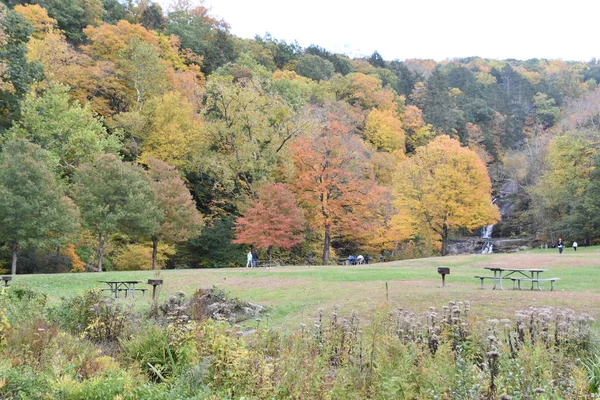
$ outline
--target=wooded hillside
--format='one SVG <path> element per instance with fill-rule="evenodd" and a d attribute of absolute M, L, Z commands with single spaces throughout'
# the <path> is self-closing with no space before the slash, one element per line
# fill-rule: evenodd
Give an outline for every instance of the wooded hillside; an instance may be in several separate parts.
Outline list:
<path fill-rule="evenodd" d="M 202 7 L 179 2 L 167 13 L 156 3 L 109 0 L 12 0 L 0 8 L 0 269 L 19 273 L 164 267 L 218 267 L 243 265 L 250 246 L 283 262 L 302 263 L 309 257 L 325 264 L 332 258 L 352 254 L 406 258 L 445 253 L 447 240 L 459 235 L 476 235 L 479 227 L 498 222 L 501 216 L 492 201 L 506 183 L 516 184 L 510 218 L 506 218 L 496 231 L 503 236 L 531 236 L 551 244 L 560 235 L 568 242 L 592 243 L 600 237 L 600 63 L 553 60 L 494 60 L 475 57 L 437 62 L 430 60 L 385 60 L 376 52 L 368 58 L 351 59 L 315 45 L 306 48 L 268 36 L 245 39 L 231 35 L 228 24 Z"/>

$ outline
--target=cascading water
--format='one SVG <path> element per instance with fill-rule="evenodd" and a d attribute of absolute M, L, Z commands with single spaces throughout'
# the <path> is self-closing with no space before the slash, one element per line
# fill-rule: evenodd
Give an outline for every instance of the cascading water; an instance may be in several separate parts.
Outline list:
<path fill-rule="evenodd" d="M 493 224 L 481 228 L 481 238 L 483 239 L 487 239 L 483 246 L 481 253 L 484 254 L 489 254 L 493 253 L 493 247 L 492 234 L 494 226 Z M 492 204 L 496 203 L 497 198 L 492 199 Z"/>

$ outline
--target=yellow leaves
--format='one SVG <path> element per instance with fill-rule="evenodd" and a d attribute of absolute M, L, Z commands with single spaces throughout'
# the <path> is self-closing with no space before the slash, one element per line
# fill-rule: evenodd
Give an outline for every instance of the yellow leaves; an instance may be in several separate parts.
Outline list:
<path fill-rule="evenodd" d="M 155 32 L 146 30 L 144 27 L 138 24 L 132 24 L 121 19 L 116 25 L 104 24 L 97 28 L 92 26 L 89 26 L 83 30 L 91 43 L 81 47 L 85 52 L 98 59 L 109 60 L 116 61 L 119 57 L 119 53 L 125 50 L 128 46 L 129 42 L 132 38 L 136 37 L 147 43 L 155 46 L 159 49 L 159 41 L 158 36 Z"/>
<path fill-rule="evenodd" d="M 474 152 L 461 146 L 459 142 L 444 135 L 437 138 L 426 146 L 418 149 L 415 155 L 401 164 L 396 183 L 396 197 L 395 204 L 401 215 L 394 222 L 402 228 L 411 227 L 415 233 L 424 229 L 433 231 L 440 235 L 449 230 L 461 228 L 471 229 L 496 222 L 499 218 L 497 208 L 491 204 L 491 184 L 484 164 Z"/>
<path fill-rule="evenodd" d="M 285 70 L 276 70 L 273 74 L 273 81 L 282 80 L 298 81 L 307 85 L 314 83 L 311 79 L 298 75 L 295 71 Z"/>
<path fill-rule="evenodd" d="M 496 84 L 497 81 L 495 77 L 487 72 L 476 72 L 475 74 L 475 78 L 478 83 L 486 86 L 490 86 Z"/>
<path fill-rule="evenodd" d="M 365 136 L 370 143 L 374 145 L 377 150 L 397 154 L 402 156 L 404 152 L 405 142 L 405 134 L 402 128 L 402 124 L 393 111 L 389 109 L 381 111 L 377 109 L 373 109 L 368 115 L 364 132 Z"/>
<path fill-rule="evenodd" d="M 143 139 L 141 160 L 144 161 L 148 157 L 154 157 L 180 169 L 184 170 L 189 167 L 193 155 L 200 153 L 206 142 L 205 129 L 199 117 L 195 112 L 193 105 L 179 94 L 174 92 L 168 92 L 164 96 L 150 100 L 143 108 L 142 113 L 145 117 L 147 122 L 143 129 L 135 134 Z"/>
<path fill-rule="evenodd" d="M 57 25 L 57 21 L 49 16 L 46 10 L 37 4 L 30 4 L 26 5 L 16 5 L 13 10 L 24 16 L 32 25 L 34 29 L 33 38 L 40 39 L 55 29 Z"/>
<path fill-rule="evenodd" d="M 348 74 L 353 90 L 352 101 L 356 102 L 364 109 L 369 109 L 376 107 L 383 110 L 386 109 L 395 109 L 394 96 L 391 91 L 383 89 L 381 80 L 375 77 L 359 73 Z"/>
<path fill-rule="evenodd" d="M 117 257 L 115 263 L 116 269 L 121 271 L 140 270 L 148 270 L 152 269 L 152 244 L 130 244 L 122 250 L 122 251 Z M 173 247 L 165 244 L 159 244 L 158 249 L 157 260 L 158 268 L 163 268 L 168 258 L 175 253 Z"/>

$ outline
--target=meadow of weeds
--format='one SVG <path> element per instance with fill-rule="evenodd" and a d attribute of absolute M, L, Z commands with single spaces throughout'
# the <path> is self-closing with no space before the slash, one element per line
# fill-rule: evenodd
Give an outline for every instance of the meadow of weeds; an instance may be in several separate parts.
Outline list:
<path fill-rule="evenodd" d="M 268 312 L 242 326 L 223 320 L 206 319 L 195 311 L 197 295 L 175 294 L 146 311 L 136 310 L 91 290 L 49 304 L 45 294 L 26 286 L 15 285 L 0 292 L 0 399 L 451 399 L 599 399 L 600 367 L 597 336 L 590 316 L 584 313 L 544 306 L 523 308 L 507 319 L 482 318 L 470 302 L 457 300 L 441 304 L 427 304 L 421 309 L 398 308 L 393 301 L 382 302 L 361 313 L 336 306 L 329 311 L 317 309 L 309 320 L 293 329 L 279 329 L 270 324 Z"/>

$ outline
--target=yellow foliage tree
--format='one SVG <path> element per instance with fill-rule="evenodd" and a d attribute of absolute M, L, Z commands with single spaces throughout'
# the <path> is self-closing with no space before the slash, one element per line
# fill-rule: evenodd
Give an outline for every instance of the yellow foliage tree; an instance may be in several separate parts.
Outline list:
<path fill-rule="evenodd" d="M 364 133 L 366 138 L 377 150 L 395 154 L 400 158 L 404 157 L 405 147 L 405 133 L 402 127 L 402 123 L 398 118 L 393 110 L 389 109 L 381 110 L 373 108 L 367 117 Z"/>
<path fill-rule="evenodd" d="M 37 4 L 29 4 L 25 5 L 16 5 L 13 10 L 22 15 L 32 24 L 34 31 L 32 34 L 32 38 L 39 39 L 43 38 L 48 33 L 54 30 L 57 25 L 57 21 L 49 16 L 46 10 Z"/>
<path fill-rule="evenodd" d="M 398 211 L 393 223 L 399 230 L 410 230 L 413 236 L 419 235 L 438 239 L 441 243 L 442 256 L 447 254 L 447 244 L 450 233 L 458 229 L 473 229 L 497 222 L 500 217 L 497 207 L 491 203 L 491 184 L 485 165 L 475 152 L 460 145 L 458 141 L 443 134 L 425 146 L 418 148 L 414 156 L 402 163 L 396 180 L 396 194 L 395 205 Z"/>
<path fill-rule="evenodd" d="M 152 270 L 152 257 L 153 249 L 151 244 L 130 244 L 119 254 L 115 261 L 115 266 L 117 270 L 125 271 L 126 270 Z M 159 244 L 157 254 L 157 264 L 159 269 L 163 267 L 168 259 L 169 256 L 175 254 L 174 250 L 171 246 L 164 244 Z"/>
<path fill-rule="evenodd" d="M 206 142 L 206 134 L 204 125 L 199 115 L 195 113 L 193 104 L 176 92 L 168 92 L 162 96 L 153 98 L 145 104 L 140 112 L 128 113 L 119 115 L 115 119 L 119 127 L 124 128 L 128 133 L 141 141 L 140 147 L 141 151 L 140 161 L 145 162 L 148 157 L 156 158 L 182 170 L 187 170 L 190 166 L 194 155 L 199 154 Z"/>

